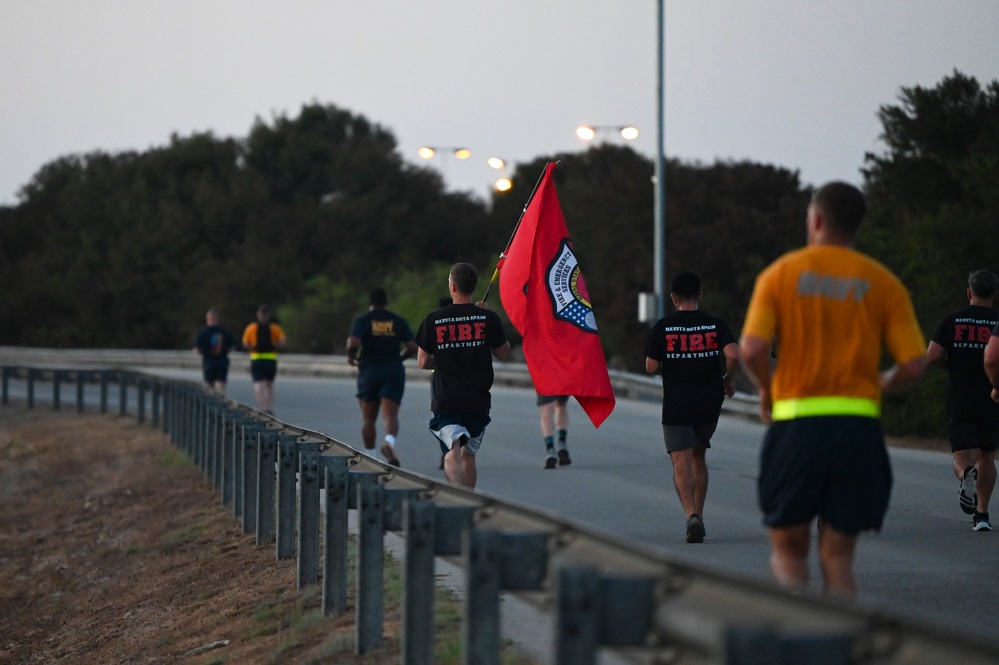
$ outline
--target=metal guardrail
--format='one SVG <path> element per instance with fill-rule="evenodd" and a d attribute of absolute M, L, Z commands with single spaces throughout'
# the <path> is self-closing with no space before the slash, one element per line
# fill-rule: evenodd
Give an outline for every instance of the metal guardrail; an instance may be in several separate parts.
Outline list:
<path fill-rule="evenodd" d="M 552 515 L 387 465 L 325 435 L 282 422 L 214 393 L 201 384 L 128 371 L 2 366 L 2 404 L 8 404 L 10 382 L 25 381 L 28 406 L 33 407 L 39 382 L 51 382 L 53 408 L 61 408 L 63 384 L 76 386 L 76 410 L 84 411 L 86 389 L 99 390 L 100 412 L 109 410 L 109 387 L 117 386 L 119 415 L 128 415 L 131 402 L 136 419 L 161 429 L 197 465 L 246 533 L 255 533 L 257 546 L 273 546 L 278 559 L 297 558 L 297 588 L 322 583 L 322 612 L 330 617 L 347 611 L 347 535 L 349 510 L 356 511 L 357 534 L 355 652 L 366 653 L 382 641 L 382 567 L 385 532 L 398 532 L 405 540 L 401 663 L 412 665 L 432 663 L 435 557 L 454 559 L 464 568 L 463 664 L 499 664 L 500 647 L 500 596 L 504 592 L 521 594 L 555 613 L 552 652 L 557 665 L 590 665 L 601 648 L 626 649 L 656 663 L 710 663 L 718 665 L 993 664 L 999 661 L 999 647 L 825 596 L 791 593 L 769 584 L 691 565 Z"/>
<path fill-rule="evenodd" d="M 132 371 L 159 368 L 201 370 L 201 358 L 196 352 L 189 350 L 64 349 L 0 346 L 0 364 L 46 368 L 76 367 L 81 368 L 106 368 Z M 278 364 L 278 375 L 338 378 L 355 378 L 357 369 L 349 366 L 345 356 L 281 353 Z M 657 401 L 662 399 L 662 386 L 660 378 L 611 369 L 610 380 L 617 397 Z M 494 365 L 495 383 L 509 386 L 534 387 L 524 363 L 495 361 Z M 729 412 L 756 416 L 758 401 L 754 395 L 738 392 L 733 398 L 724 400 L 723 409 Z M 427 373 L 412 362 L 405 364 L 408 379 L 426 380 Z M 232 367 L 250 367 L 248 354 L 234 351 L 230 355 Z"/>

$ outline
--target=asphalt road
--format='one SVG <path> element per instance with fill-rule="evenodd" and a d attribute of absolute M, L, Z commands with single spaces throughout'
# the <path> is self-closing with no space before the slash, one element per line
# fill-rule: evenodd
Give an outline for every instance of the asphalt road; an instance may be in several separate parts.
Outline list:
<path fill-rule="evenodd" d="M 672 557 L 752 577 L 769 579 L 769 546 L 754 496 L 758 454 L 764 426 L 742 416 L 723 416 L 708 454 L 710 481 L 705 512 L 706 542 L 692 546 L 684 542 L 684 517 L 672 486 L 671 468 L 662 443 L 658 403 L 622 400 L 598 431 L 574 401 L 570 401 L 570 466 L 543 470 L 544 452 L 532 390 L 497 386 L 493 391 L 492 420 L 478 458 L 479 490 L 570 519 L 629 540 L 642 542 Z M 969 518 L 958 508 L 956 479 L 952 475 L 948 453 L 891 449 L 895 480 L 892 503 L 883 531 L 861 536 L 856 563 L 861 603 L 910 618 L 995 640 L 995 627 L 999 621 L 999 576 L 995 562 L 999 546 L 999 532 L 973 533 Z M 321 432 L 360 449 L 360 416 L 351 380 L 303 378 L 281 375 L 276 382 L 275 416 L 284 422 Z M 429 416 L 429 374 L 427 382 L 409 380 L 400 415 L 401 425 L 397 451 L 404 467 L 440 479 L 438 444 L 426 429 Z M 228 394 L 239 402 L 253 405 L 252 385 L 240 367 L 232 368 Z M 161 375 L 198 380 L 198 372 L 155 370 Z M 813 589 L 818 574 L 813 552 Z"/>

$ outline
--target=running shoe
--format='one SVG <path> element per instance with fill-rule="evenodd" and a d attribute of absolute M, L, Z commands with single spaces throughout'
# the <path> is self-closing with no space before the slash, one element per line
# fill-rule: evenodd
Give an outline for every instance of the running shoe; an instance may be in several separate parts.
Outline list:
<path fill-rule="evenodd" d="M 552 469 L 556 468 L 558 459 L 553 455 L 550 455 L 546 457 L 545 463 L 543 469 Z"/>
<path fill-rule="evenodd" d="M 558 450 L 558 464 L 565 466 L 571 464 L 571 460 L 568 453 L 567 449 L 562 449 Z"/>
<path fill-rule="evenodd" d="M 686 527 L 686 543 L 699 543 L 703 542 L 706 532 L 702 518 L 696 514 L 692 514 L 688 519 Z"/>
<path fill-rule="evenodd" d="M 970 466 L 965 469 L 959 491 L 959 501 L 962 511 L 970 515 L 974 514 L 977 503 L 977 493 L 976 489 L 978 473 L 976 467 Z"/>
<path fill-rule="evenodd" d="M 394 451 L 394 447 L 390 444 L 386 442 L 381 446 L 380 451 L 390 465 L 397 467 L 399 467 L 400 463 Z"/>
<path fill-rule="evenodd" d="M 980 513 L 976 511 L 974 514 L 973 525 L 973 531 L 990 531 L 992 528 L 989 521 L 989 513 Z"/>

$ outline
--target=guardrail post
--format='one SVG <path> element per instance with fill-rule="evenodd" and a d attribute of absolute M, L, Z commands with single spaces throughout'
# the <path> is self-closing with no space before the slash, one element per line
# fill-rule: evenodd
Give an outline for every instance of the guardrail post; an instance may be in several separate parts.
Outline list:
<path fill-rule="evenodd" d="M 235 420 L 235 412 L 231 409 L 222 409 L 221 413 L 223 420 L 221 427 L 221 445 L 222 451 L 220 468 L 221 484 L 221 506 L 231 505 L 234 501 L 235 463 L 234 440 L 238 431 Z"/>
<path fill-rule="evenodd" d="M 258 449 L 257 475 L 256 534 L 256 545 L 261 546 L 273 543 L 275 538 L 275 462 L 277 435 L 275 431 L 269 430 L 260 435 Z"/>
<path fill-rule="evenodd" d="M 35 383 L 38 372 L 38 370 L 34 368 L 29 368 L 27 374 L 27 405 L 28 409 L 33 409 L 34 405 L 34 401 Z"/>
<path fill-rule="evenodd" d="M 376 483 L 383 474 L 380 472 L 375 472 L 353 471 L 348 474 L 348 485 L 347 489 L 348 495 L 348 509 L 359 509 L 358 496 L 358 486 L 363 484 Z"/>
<path fill-rule="evenodd" d="M 474 508 L 467 506 L 439 506 L 434 514 L 434 554 L 447 556 L 462 554 L 465 534 L 472 526 Z"/>
<path fill-rule="evenodd" d="M 646 646 L 652 625 L 655 601 L 654 592 L 655 581 L 651 577 L 616 575 L 601 575 L 599 583 L 599 644 L 605 647 Z"/>
<path fill-rule="evenodd" d="M 253 532 L 256 527 L 258 440 L 262 435 L 263 428 L 257 427 L 251 420 L 244 420 L 241 427 L 242 433 L 242 459 L 241 472 L 242 476 L 240 498 L 243 533 Z"/>
<path fill-rule="evenodd" d="M 383 499 L 383 527 L 385 531 L 400 532 L 404 530 L 405 505 L 408 500 L 417 498 L 421 490 L 413 488 L 390 488 L 386 487 Z"/>
<path fill-rule="evenodd" d="M 63 372 L 62 370 L 53 370 L 53 406 L 54 410 L 60 410 L 61 394 L 61 383 Z"/>
<path fill-rule="evenodd" d="M 402 665 L 430 665 L 433 661 L 434 631 L 435 560 L 434 553 L 434 515 L 436 507 L 432 500 L 420 500 L 412 496 L 405 504 L 404 517 L 405 544 L 404 581 L 402 616 L 401 657 Z"/>
<path fill-rule="evenodd" d="M 462 663 L 466 665 L 499 665 L 500 635 L 499 602 L 501 549 L 499 532 L 474 528 L 467 531 L 465 551 L 466 594 L 465 599 L 465 620 L 463 626 L 463 641 Z"/>
<path fill-rule="evenodd" d="M 9 382 L 12 368 L 8 366 L 2 366 L 2 388 L 0 388 L 0 400 L 4 406 L 9 403 Z"/>
<path fill-rule="evenodd" d="M 280 560 L 295 557 L 295 546 L 297 451 L 298 444 L 294 437 L 281 436 L 279 440 L 278 449 L 277 500 L 277 531 L 276 558 Z"/>
<path fill-rule="evenodd" d="M 556 665 L 595 665 L 599 628 L 599 580 L 597 572 L 593 568 L 572 566 L 559 568 L 556 586 Z"/>
<path fill-rule="evenodd" d="M 84 382 L 89 373 L 82 370 L 76 370 L 76 396 L 77 412 L 81 414 L 84 410 Z"/>
<path fill-rule="evenodd" d="M 225 434 L 226 420 L 224 407 L 214 399 L 205 397 L 210 406 L 212 417 L 210 444 L 211 448 L 212 464 L 211 475 L 214 487 L 221 495 L 223 487 L 223 470 L 225 443 Z"/>
<path fill-rule="evenodd" d="M 119 396 L 119 416 L 127 416 L 127 397 L 129 378 L 126 373 L 119 371 L 118 374 Z"/>
<path fill-rule="evenodd" d="M 359 526 L 355 606 L 355 653 L 360 654 L 366 653 L 379 644 L 382 639 L 383 597 L 384 534 L 382 526 L 382 500 L 384 487 L 378 483 L 359 483 L 357 487 L 358 517 Z"/>
<path fill-rule="evenodd" d="M 298 557 L 298 589 L 301 590 L 304 586 L 318 582 L 319 565 L 320 485 L 320 451 L 303 451 L 299 454 L 299 477 L 300 481 L 299 498 Z"/>
<path fill-rule="evenodd" d="M 146 404 L 145 404 L 148 382 L 144 379 L 138 377 L 137 382 L 137 422 L 142 425 L 145 421 Z"/>
<path fill-rule="evenodd" d="M 160 424 L 160 403 L 162 391 L 162 386 L 157 380 L 152 386 L 151 398 L 152 414 L 152 425 L 154 428 L 158 428 Z"/>
<path fill-rule="evenodd" d="M 108 407 L 108 390 L 109 372 L 105 370 L 100 372 L 100 387 L 99 391 L 100 395 L 99 400 L 100 401 L 99 412 L 103 414 L 107 413 Z"/>
<path fill-rule="evenodd" d="M 324 544 L 323 594 L 322 607 L 324 616 L 339 615 L 346 611 L 347 598 L 348 550 L 348 501 L 347 490 L 348 485 L 347 456 L 323 456 L 321 459 L 325 474 L 326 502 Z"/>

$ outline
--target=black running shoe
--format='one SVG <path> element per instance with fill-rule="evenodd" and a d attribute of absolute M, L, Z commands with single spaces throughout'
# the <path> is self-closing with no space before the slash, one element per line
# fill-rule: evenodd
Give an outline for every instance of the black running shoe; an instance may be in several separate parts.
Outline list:
<path fill-rule="evenodd" d="M 976 511 L 973 520 L 973 531 L 990 531 L 992 528 L 989 519 L 989 513 L 980 513 Z"/>
<path fill-rule="evenodd" d="M 977 504 L 977 479 L 978 475 L 976 467 L 970 466 L 965 469 L 959 491 L 959 501 L 962 511 L 970 515 L 974 514 Z"/>
<path fill-rule="evenodd" d="M 571 464 L 571 460 L 568 453 L 567 449 L 562 449 L 558 450 L 558 464 L 561 465 L 566 466 Z"/>
<path fill-rule="evenodd" d="M 556 468 L 557 464 L 557 458 L 554 456 L 548 456 L 547 455 L 543 469 L 552 469 Z"/>
<path fill-rule="evenodd" d="M 706 532 L 702 518 L 696 514 L 692 514 L 688 519 L 686 527 L 686 543 L 699 543 L 703 542 Z"/>

